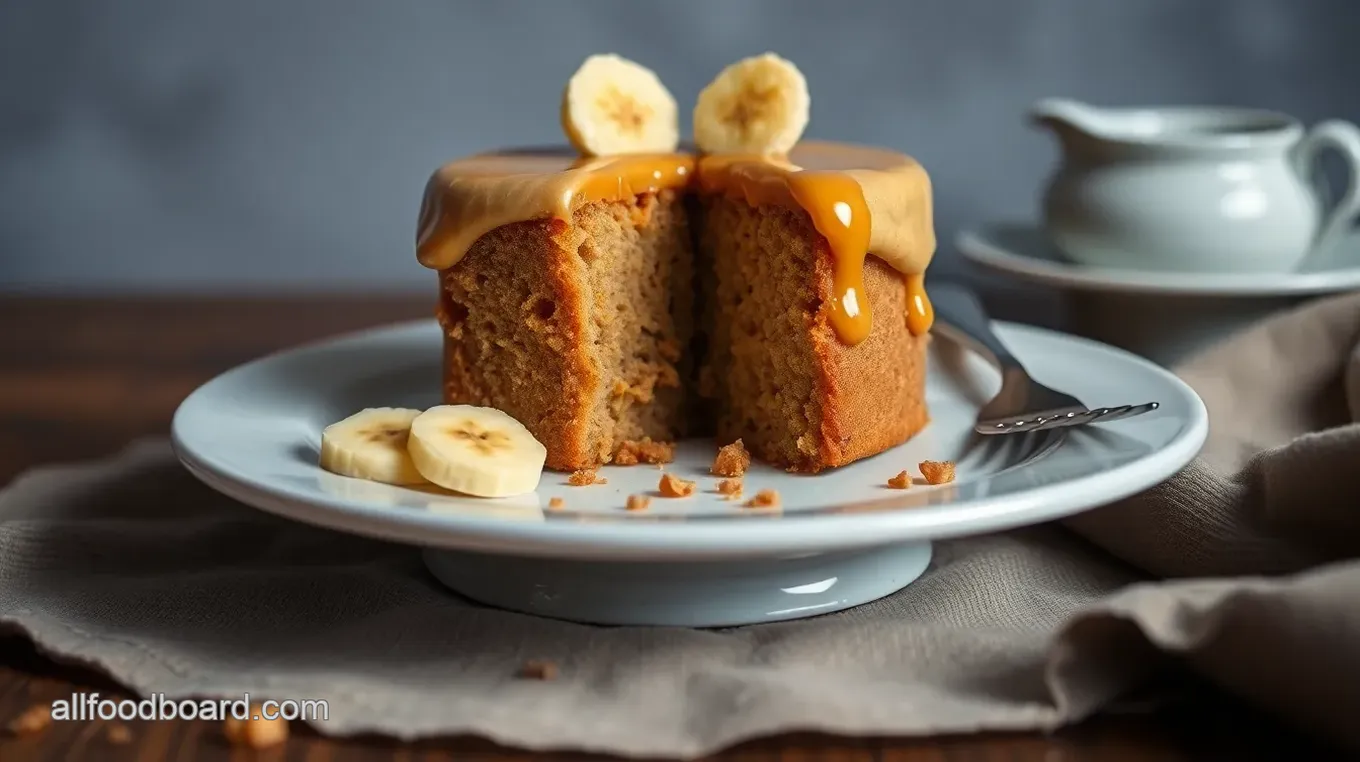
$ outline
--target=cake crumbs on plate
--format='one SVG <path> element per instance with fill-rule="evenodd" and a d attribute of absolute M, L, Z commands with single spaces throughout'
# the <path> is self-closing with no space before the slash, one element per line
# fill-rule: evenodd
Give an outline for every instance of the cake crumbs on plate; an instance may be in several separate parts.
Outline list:
<path fill-rule="evenodd" d="M 556 679 L 558 672 L 557 665 L 551 661 L 541 660 L 527 660 L 519 669 L 518 676 L 523 679 L 529 679 L 545 681 L 550 681 Z"/>
<path fill-rule="evenodd" d="M 551 510 L 562 510 L 565 506 L 565 502 L 563 498 L 559 497 L 551 497 L 548 502 L 548 508 Z"/>
<path fill-rule="evenodd" d="M 741 480 L 736 478 L 727 478 L 719 481 L 717 487 L 718 493 L 724 495 L 729 500 L 735 500 L 740 499 L 743 489 L 743 484 Z"/>
<path fill-rule="evenodd" d="M 626 503 L 626 510 L 631 511 L 639 511 L 646 510 L 650 504 L 650 498 L 644 495 L 635 494 L 628 497 Z"/>
<path fill-rule="evenodd" d="M 625 466 L 636 465 L 640 463 L 653 464 L 671 463 L 674 459 L 674 443 L 657 442 L 648 437 L 639 440 L 627 440 L 620 444 L 613 456 L 612 463 L 616 465 Z"/>
<path fill-rule="evenodd" d="M 912 479 L 907 471 L 903 470 L 896 475 L 888 479 L 887 484 L 890 488 L 897 489 L 908 489 L 912 484 Z"/>
<path fill-rule="evenodd" d="M 572 486 L 589 486 L 599 484 L 607 484 L 607 479 L 600 477 L 595 469 L 580 469 L 572 472 L 568 479 L 568 484 Z"/>
<path fill-rule="evenodd" d="M 779 507 L 780 503 L 780 497 L 778 491 L 771 489 L 764 489 L 757 492 L 753 498 L 746 503 L 746 507 L 759 508 Z"/>
<path fill-rule="evenodd" d="M 730 444 L 722 446 L 718 451 L 711 467 L 711 474 L 727 477 L 742 477 L 751 465 L 751 455 L 745 448 L 742 440 L 738 439 Z"/>
<path fill-rule="evenodd" d="M 659 483 L 658 489 L 662 497 L 673 498 L 687 497 L 693 494 L 696 488 L 695 482 L 682 479 L 670 473 L 663 473 Z"/>
<path fill-rule="evenodd" d="M 106 738 L 109 743 L 116 745 L 123 745 L 129 743 L 134 739 L 131 730 L 127 725 L 120 723 L 111 723 L 106 730 Z"/>
<path fill-rule="evenodd" d="M 951 461 L 922 461 L 917 465 L 926 483 L 933 485 L 946 484 L 955 480 L 955 463 Z"/>
<path fill-rule="evenodd" d="M 39 703 L 32 705 L 7 723 L 6 728 L 9 735 L 18 736 L 26 736 L 44 732 L 53 721 L 50 704 Z"/>
<path fill-rule="evenodd" d="M 247 747 L 253 749 L 263 749 L 278 745 L 287 740 L 289 732 L 288 721 L 282 718 L 270 719 L 262 719 L 262 706 L 253 703 L 249 710 L 249 719 L 228 718 L 224 721 L 223 734 L 232 745 Z"/>

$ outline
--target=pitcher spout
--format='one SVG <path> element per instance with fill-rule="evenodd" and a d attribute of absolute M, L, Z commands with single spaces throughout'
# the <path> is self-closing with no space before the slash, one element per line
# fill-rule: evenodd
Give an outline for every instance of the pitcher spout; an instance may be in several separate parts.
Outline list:
<path fill-rule="evenodd" d="M 1031 105 L 1030 118 L 1033 123 L 1059 133 L 1070 132 L 1090 137 L 1103 138 L 1108 128 L 1106 116 L 1101 109 L 1075 100 L 1062 98 L 1046 98 Z"/>

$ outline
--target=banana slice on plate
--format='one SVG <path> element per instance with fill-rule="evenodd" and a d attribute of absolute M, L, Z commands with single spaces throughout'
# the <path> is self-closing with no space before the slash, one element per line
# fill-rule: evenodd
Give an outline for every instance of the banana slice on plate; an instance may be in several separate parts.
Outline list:
<path fill-rule="evenodd" d="M 335 474 L 391 484 L 404 485 L 422 484 L 428 482 L 416 468 L 408 452 L 408 438 L 412 421 L 422 413 L 418 410 L 398 408 L 368 408 L 325 428 L 322 433 L 320 464 L 322 468 Z"/>
<path fill-rule="evenodd" d="M 408 449 L 418 471 L 432 483 L 457 492 L 482 497 L 507 497 L 529 493 L 537 490 L 546 458 L 546 448 L 516 419 L 497 409 L 464 405 L 445 405 L 431 408 L 411 421 Z"/>
<path fill-rule="evenodd" d="M 563 127 L 572 145 L 585 156 L 598 156 L 635 153 L 667 153 L 675 150 L 679 140 L 678 111 L 676 101 L 654 72 L 636 63 L 613 54 L 600 54 L 588 57 L 569 80 L 564 91 L 561 112 Z"/>
<path fill-rule="evenodd" d="M 699 94 L 693 116 L 694 140 L 699 149 L 706 153 L 733 153 L 767 155 L 785 155 L 799 140 L 809 120 L 810 98 L 805 78 L 794 64 L 772 53 L 747 58 L 728 66 Z"/>

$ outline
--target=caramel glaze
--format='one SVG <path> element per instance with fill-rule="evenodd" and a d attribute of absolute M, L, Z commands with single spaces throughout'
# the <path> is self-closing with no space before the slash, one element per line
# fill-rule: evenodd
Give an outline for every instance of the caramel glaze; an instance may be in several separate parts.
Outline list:
<path fill-rule="evenodd" d="M 442 270 L 457 263 L 479 237 L 504 224 L 545 217 L 569 219 L 577 206 L 594 201 L 622 200 L 643 193 L 698 184 L 704 192 L 732 194 L 754 205 L 770 204 L 805 210 L 818 232 L 826 239 L 834 260 L 830 321 L 841 342 L 854 346 L 869 335 L 872 318 L 863 290 L 863 264 L 870 252 L 904 275 L 908 293 L 907 326 L 915 336 L 928 332 L 934 315 L 924 288 L 924 272 L 935 250 L 929 177 L 911 158 L 889 151 L 835 143 L 803 141 L 786 157 L 709 155 L 697 159 L 688 154 L 637 155 L 582 159 L 566 152 L 532 151 L 479 155 L 445 165 L 432 176 L 426 188 L 419 219 L 417 258 L 424 266 Z"/>

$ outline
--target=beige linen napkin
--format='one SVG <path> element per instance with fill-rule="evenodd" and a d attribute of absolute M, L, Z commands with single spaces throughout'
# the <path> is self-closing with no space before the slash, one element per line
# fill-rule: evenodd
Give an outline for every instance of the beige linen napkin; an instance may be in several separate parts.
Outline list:
<path fill-rule="evenodd" d="M 104 462 L 33 471 L 0 493 L 0 622 L 31 636 L 49 654 L 94 666 L 143 694 L 328 700 L 330 719 L 316 725 L 325 734 L 378 731 L 402 737 L 469 732 L 530 749 L 581 749 L 630 755 L 693 757 L 749 737 L 794 730 L 897 735 L 1053 728 L 1107 708 L 1121 695 L 1170 666 L 1193 670 L 1307 730 L 1360 747 L 1360 533 L 1360 294 L 1313 304 L 1253 329 L 1179 369 L 1209 404 L 1212 434 L 1201 459 L 1161 486 L 1068 523 L 942 543 L 926 575 L 894 596 L 842 613 L 800 621 L 722 630 L 590 627 L 493 610 L 459 599 L 432 582 L 412 549 L 290 523 L 234 503 L 193 481 L 162 442 L 143 442 Z M 555 660 L 561 675 L 550 683 L 515 678 L 525 659 Z"/>

